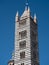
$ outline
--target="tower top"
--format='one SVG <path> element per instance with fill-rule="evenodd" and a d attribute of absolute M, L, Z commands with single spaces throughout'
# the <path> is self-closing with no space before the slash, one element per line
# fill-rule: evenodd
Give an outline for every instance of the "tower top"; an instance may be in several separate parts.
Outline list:
<path fill-rule="evenodd" d="M 23 13 L 20 18 L 21 19 L 25 19 L 26 17 L 30 17 L 30 9 L 28 5 L 28 0 L 26 0 L 26 4 L 25 9 Z"/>
<path fill-rule="evenodd" d="M 28 10 L 28 0 L 26 0 L 26 5 L 25 9 Z"/>

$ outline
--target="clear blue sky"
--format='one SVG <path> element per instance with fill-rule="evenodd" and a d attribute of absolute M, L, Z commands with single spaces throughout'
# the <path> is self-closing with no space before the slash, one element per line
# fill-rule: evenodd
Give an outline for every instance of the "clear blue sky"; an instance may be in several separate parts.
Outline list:
<path fill-rule="evenodd" d="M 14 48 L 14 37 L 15 23 L 15 16 L 18 9 L 20 16 L 22 14 L 25 8 L 25 4 L 26 0 L 0 0 L 0 65 L 7 65 L 7 63 L 11 57 L 12 56 L 12 52 Z M 38 24 L 38 38 L 39 42 L 38 40 L 39 44 L 39 51 L 40 65 L 49 65 L 49 0 L 29 0 L 29 4 L 31 11 L 32 16 L 33 16 L 35 12 L 37 14 Z"/>

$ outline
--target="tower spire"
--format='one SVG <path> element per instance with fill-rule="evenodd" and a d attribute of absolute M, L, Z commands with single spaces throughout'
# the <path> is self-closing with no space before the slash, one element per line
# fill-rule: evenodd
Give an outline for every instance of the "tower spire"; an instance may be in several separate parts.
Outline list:
<path fill-rule="evenodd" d="M 25 9 L 28 10 L 28 0 L 26 0 L 26 5 Z"/>
<path fill-rule="evenodd" d="M 35 13 L 34 15 L 34 20 L 35 24 L 37 22 L 37 18 Z"/>
<path fill-rule="evenodd" d="M 14 20 L 18 21 L 19 17 L 18 10 L 16 14 L 16 19 Z"/>

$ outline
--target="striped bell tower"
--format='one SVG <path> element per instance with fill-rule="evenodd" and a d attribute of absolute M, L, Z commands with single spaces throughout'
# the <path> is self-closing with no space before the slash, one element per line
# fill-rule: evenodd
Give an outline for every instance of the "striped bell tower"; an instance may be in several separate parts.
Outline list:
<path fill-rule="evenodd" d="M 19 18 L 19 13 L 17 12 L 15 19 L 15 39 L 14 46 L 15 44 L 14 53 L 14 65 L 39 65 L 39 51 L 38 48 L 39 50 L 38 45 L 38 26 L 37 22 L 36 13 L 33 18 L 31 15 L 31 12 L 29 6 L 28 7 L 28 2 L 26 2 L 26 4 L 25 9 L 23 13 Z M 10 65 L 10 64 L 9 63 L 9 65 Z M 11 63 L 11 65 L 12 65 L 12 64 Z"/>

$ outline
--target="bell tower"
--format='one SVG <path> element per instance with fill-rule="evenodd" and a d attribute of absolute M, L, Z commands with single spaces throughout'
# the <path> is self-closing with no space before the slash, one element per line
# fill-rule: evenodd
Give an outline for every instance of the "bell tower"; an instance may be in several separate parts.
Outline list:
<path fill-rule="evenodd" d="M 21 16 L 20 18 L 18 12 L 17 13 L 15 19 L 15 54 L 14 58 L 15 56 L 14 61 L 14 65 L 39 65 L 39 57 L 38 44 L 38 31 L 37 26 L 38 28 L 37 22 L 36 15 L 35 13 L 34 17 L 31 16 L 30 9 L 28 5 L 28 3 L 26 3 L 26 6 L 24 11 L 22 15 Z"/>
<path fill-rule="evenodd" d="M 38 26 L 37 22 L 36 13 L 33 18 L 31 15 L 31 12 L 29 6 L 28 7 L 28 2 L 26 2 L 26 6 L 24 11 L 22 15 L 19 17 L 19 13 L 18 12 L 16 13 L 15 22 L 15 39 L 14 46 L 15 44 L 14 53 L 14 65 L 39 65 L 39 52 L 38 48 L 39 50 L 38 45 Z"/>

